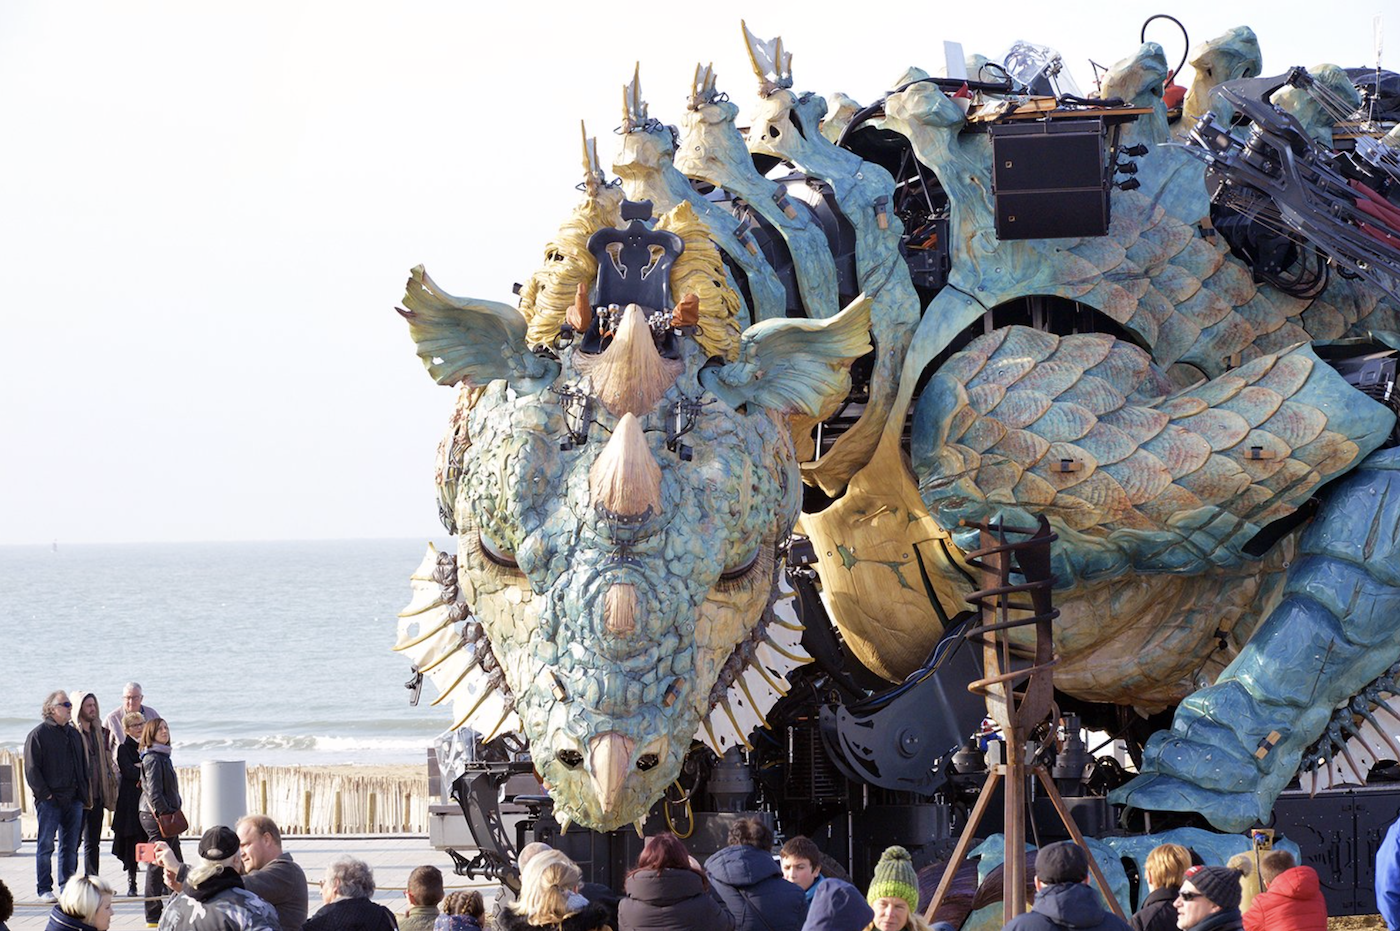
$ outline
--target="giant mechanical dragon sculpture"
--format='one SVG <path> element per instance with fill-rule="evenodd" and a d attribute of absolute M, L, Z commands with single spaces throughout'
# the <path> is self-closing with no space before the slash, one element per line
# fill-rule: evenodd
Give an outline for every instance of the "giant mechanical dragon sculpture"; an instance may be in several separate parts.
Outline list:
<path fill-rule="evenodd" d="M 1379 145 L 1369 166 L 1330 149 L 1332 124 L 1360 100 L 1330 65 L 1261 82 L 1257 42 L 1241 28 L 1202 48 L 1186 107 L 1195 133 L 1175 145 L 1162 98 L 1167 62 L 1153 42 L 1111 69 L 1101 89 L 1110 183 L 1118 165 L 1137 183 L 1112 183 L 1106 235 L 1004 239 L 995 232 L 993 140 L 983 116 L 1015 110 L 1013 88 L 984 87 L 969 111 L 968 91 L 914 70 L 874 108 L 844 107 L 829 121 L 823 97 L 794 91 L 789 51 L 745 32 L 761 93 L 745 135 L 711 68 L 700 67 L 677 129 L 653 119 L 633 76 L 611 184 L 586 139 L 584 196 L 521 291 L 519 306 L 449 296 L 415 268 L 401 310 L 432 378 L 461 392 L 436 468 L 443 520 L 458 539 L 457 555 L 428 553 L 400 622 L 399 646 L 455 709 L 453 727 L 522 732 L 559 818 L 604 830 L 639 821 L 677 775 L 696 739 L 718 752 L 744 744 L 807 656 L 779 583 L 793 532 L 812 540 L 825 603 L 851 655 L 893 683 L 920 668 L 973 587 L 964 562 L 964 522 L 1049 520 L 1055 532 L 1057 688 L 1075 697 L 1153 712 L 1176 707 L 1174 724 L 1148 740 L 1140 772 L 1113 800 L 1148 810 L 1198 812 L 1226 831 L 1261 820 L 1302 765 L 1332 765 L 1329 747 L 1357 734 L 1390 692 L 1400 638 L 1400 450 L 1393 447 L 1400 213 L 1377 189 L 1396 182 L 1393 151 Z M 948 255 L 943 280 L 926 275 L 935 246 Z M 997 308 L 1031 307 L 1023 326 Z M 761 167 L 791 165 L 796 183 Z"/>

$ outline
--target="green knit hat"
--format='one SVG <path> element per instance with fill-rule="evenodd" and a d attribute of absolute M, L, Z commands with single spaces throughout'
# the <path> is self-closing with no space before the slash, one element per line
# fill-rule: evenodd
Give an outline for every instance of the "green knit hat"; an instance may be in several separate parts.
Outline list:
<path fill-rule="evenodd" d="M 884 851 L 874 870 L 874 876 L 867 894 L 867 902 L 872 905 L 879 899 L 889 897 L 903 899 L 912 911 L 917 911 L 919 900 L 918 878 L 910 855 L 906 849 L 900 846 L 891 846 Z"/>

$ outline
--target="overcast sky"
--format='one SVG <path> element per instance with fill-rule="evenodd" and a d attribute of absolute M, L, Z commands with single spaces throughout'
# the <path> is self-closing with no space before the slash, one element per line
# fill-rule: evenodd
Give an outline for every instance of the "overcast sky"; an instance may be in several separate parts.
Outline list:
<path fill-rule="evenodd" d="M 549 237 L 579 196 L 578 120 L 584 117 L 610 162 L 623 85 L 638 58 L 653 117 L 677 122 L 696 61 L 714 62 L 723 89 L 748 113 L 757 88 L 740 37 L 740 16 L 763 38 L 780 33 L 793 54 L 796 89 L 872 100 L 909 65 L 938 69 L 945 39 L 994 56 L 1018 38 L 1057 47 L 1086 92 L 1092 85 L 1089 57 L 1107 65 L 1136 51 L 1142 21 L 1160 5 L 866 2 L 841 4 L 454 2 L 191 2 L 3 0 L 0 20 L 0 543 L 93 542 L 439 536 L 432 479 L 433 455 L 452 403 L 452 391 L 431 383 L 393 309 L 410 267 L 421 262 L 449 292 L 511 301 L 510 286 L 531 274 Z M 1312 5 L 1177 1 L 1168 10 L 1186 23 L 1192 45 L 1243 23 L 1258 32 L 1267 74 L 1298 64 L 1373 65 L 1375 0 L 1344 0 Z M 1148 30 L 1174 63 L 1183 49 L 1176 28 L 1160 20 Z M 1391 17 L 1394 56 L 1400 58 L 1400 16 Z"/>

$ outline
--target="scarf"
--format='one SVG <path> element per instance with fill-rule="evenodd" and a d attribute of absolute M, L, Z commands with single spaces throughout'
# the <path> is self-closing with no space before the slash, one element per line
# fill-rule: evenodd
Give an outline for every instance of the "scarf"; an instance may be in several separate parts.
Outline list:
<path fill-rule="evenodd" d="M 162 744 L 152 744 L 142 753 L 143 758 L 148 753 L 162 753 L 166 755 L 171 755 L 171 749 L 170 745 Z"/>

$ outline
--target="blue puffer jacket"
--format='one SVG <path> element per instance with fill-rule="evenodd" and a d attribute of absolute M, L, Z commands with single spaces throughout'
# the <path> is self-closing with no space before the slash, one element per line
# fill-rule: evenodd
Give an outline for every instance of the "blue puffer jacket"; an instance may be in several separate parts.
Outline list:
<path fill-rule="evenodd" d="M 1096 888 L 1082 883 L 1058 883 L 1042 887 L 1037 893 L 1031 911 L 1013 918 L 1003 931 L 1105 931 L 1130 931 L 1128 923 L 1106 909 Z"/>
<path fill-rule="evenodd" d="M 735 920 L 735 931 L 800 931 L 805 913 L 805 898 L 802 888 L 782 878 L 780 865 L 769 853 L 741 844 L 723 848 L 707 859 L 705 867 L 714 889 Z"/>
<path fill-rule="evenodd" d="M 801 931 L 860 931 L 871 924 L 875 915 L 864 895 L 852 884 L 833 877 L 825 877 L 813 886 L 814 893 Z"/>

